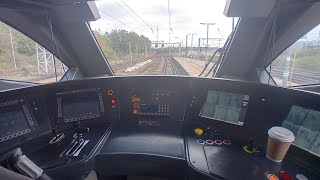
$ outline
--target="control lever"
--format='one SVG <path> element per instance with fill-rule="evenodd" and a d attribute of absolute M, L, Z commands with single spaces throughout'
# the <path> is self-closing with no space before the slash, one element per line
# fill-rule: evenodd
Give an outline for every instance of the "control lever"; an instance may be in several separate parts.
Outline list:
<path fill-rule="evenodd" d="M 33 179 L 51 180 L 51 178 L 44 173 L 43 169 L 42 169 L 31 161 L 22 151 L 20 148 L 17 148 L 7 153 L 1 158 L 0 157 L 1 161 L 6 160 L 9 162 L 18 170 L 23 174 Z"/>
<path fill-rule="evenodd" d="M 90 131 L 91 130 L 87 127 L 78 127 L 74 129 L 74 130 L 77 135 L 77 141 L 79 142 L 82 138 L 83 133 L 86 133 Z"/>
<path fill-rule="evenodd" d="M 244 146 L 243 145 L 243 150 L 248 153 L 250 154 L 257 153 L 259 152 L 255 144 L 253 139 L 249 140 L 248 144 Z"/>
<path fill-rule="evenodd" d="M 73 125 L 75 134 L 74 134 L 73 138 L 74 138 L 73 140 L 67 148 L 67 152 L 64 154 L 67 156 L 78 156 L 85 145 L 86 146 L 89 142 L 89 140 L 84 140 L 82 137 L 83 134 L 88 132 L 91 130 L 87 127 L 80 127 L 78 122 Z"/>
<path fill-rule="evenodd" d="M 260 152 L 260 150 L 261 148 L 255 143 L 253 139 L 249 140 L 249 141 L 247 145 L 243 146 L 243 149 L 246 153 L 259 155 L 259 156 L 263 154 Z"/>
<path fill-rule="evenodd" d="M 255 147 L 254 146 L 254 140 L 250 140 L 247 146 L 248 146 L 248 150 L 250 151 L 254 151 Z"/>
<path fill-rule="evenodd" d="M 83 133 L 85 133 L 89 132 L 90 129 L 87 127 L 80 127 L 80 121 L 79 121 L 73 124 L 74 133 L 75 131 L 74 138 L 77 138 L 77 142 L 79 142 L 82 137 Z"/>

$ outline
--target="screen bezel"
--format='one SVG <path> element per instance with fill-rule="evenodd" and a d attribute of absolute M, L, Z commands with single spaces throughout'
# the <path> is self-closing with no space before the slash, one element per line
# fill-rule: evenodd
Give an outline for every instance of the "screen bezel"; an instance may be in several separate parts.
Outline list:
<path fill-rule="evenodd" d="M 23 100 L 10 100 L 12 101 L 8 101 L 0 103 L 0 108 L 4 108 L 5 109 L 1 111 L 5 111 L 6 109 L 10 109 L 10 110 L 14 109 L 22 112 L 25 118 L 24 120 L 28 122 L 27 123 L 28 128 L 23 130 L 23 131 L 16 132 L 12 134 L 1 137 L 0 138 L 0 143 L 4 143 L 10 140 L 27 135 L 34 131 L 35 127 L 37 124 L 34 120 L 33 116 L 30 112 L 29 108 L 28 108 L 27 104 L 25 104 Z"/>
<path fill-rule="evenodd" d="M 222 122 L 239 126 L 244 126 L 245 122 L 246 116 L 247 111 L 249 102 L 250 100 L 250 96 L 247 94 L 243 94 L 235 92 L 230 92 L 218 90 L 216 90 L 210 89 L 212 90 L 207 90 L 207 92 L 203 102 L 200 109 L 199 113 L 199 117 L 208 119 Z M 243 100 L 241 101 L 246 102 L 245 108 L 242 104 L 241 109 L 239 115 L 238 122 L 238 123 L 233 122 L 232 122 L 225 120 L 215 118 L 207 116 L 201 115 L 202 112 L 205 104 L 206 102 L 210 91 L 212 91 L 220 93 L 226 93 L 240 95 L 244 96 Z M 239 123 L 239 122 L 243 122 L 241 123 Z"/>
<path fill-rule="evenodd" d="M 57 93 L 56 95 L 57 113 L 56 117 L 57 115 L 58 122 L 69 123 L 77 122 L 82 121 L 99 118 L 103 116 L 105 111 L 102 93 L 97 89 L 95 88 L 91 88 L 89 89 L 84 89 L 78 90 L 66 91 L 61 93 Z M 85 118 L 83 117 L 75 117 L 66 119 L 64 116 L 63 109 L 63 97 L 70 96 L 75 96 L 79 94 L 83 94 L 84 93 L 94 93 L 98 104 L 99 106 L 99 113 L 94 115 L 95 116 Z"/>

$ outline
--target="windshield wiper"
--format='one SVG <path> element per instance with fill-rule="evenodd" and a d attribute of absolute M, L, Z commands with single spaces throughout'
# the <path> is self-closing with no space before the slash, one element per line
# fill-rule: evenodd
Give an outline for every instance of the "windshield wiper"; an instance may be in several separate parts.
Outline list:
<path fill-rule="evenodd" d="M 222 48 L 218 48 L 214 53 L 210 60 L 206 63 L 204 68 L 200 74 L 198 75 L 200 76 L 202 75 L 209 65 L 210 63 L 213 59 L 217 52 L 219 52 L 220 55 L 218 59 L 207 73 L 205 76 L 206 78 L 213 70 L 214 74 L 213 72 L 213 78 L 215 75 L 215 73 L 218 69 L 218 67 L 221 63 L 222 62 L 227 48 L 229 47 L 230 43 L 235 31 L 232 31 L 228 37 Z"/>
<path fill-rule="evenodd" d="M 202 71 L 198 76 L 202 76 L 202 75 L 205 71 L 213 59 L 217 53 L 218 51 L 220 55 L 221 54 L 222 48 L 220 48 L 216 49 L 216 50 L 210 59 L 205 65 L 205 66 Z M 211 72 L 213 68 L 216 64 L 216 61 L 215 63 L 209 71 L 210 72 Z M 204 75 L 206 76 L 209 74 Z"/>

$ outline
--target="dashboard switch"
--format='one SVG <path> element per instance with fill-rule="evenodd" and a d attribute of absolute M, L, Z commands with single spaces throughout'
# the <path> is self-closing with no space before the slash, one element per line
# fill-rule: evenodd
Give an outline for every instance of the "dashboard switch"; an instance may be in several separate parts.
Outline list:
<path fill-rule="evenodd" d="M 292 180 L 293 178 L 292 177 L 288 172 L 284 171 L 280 171 L 279 177 L 281 177 L 278 179 L 283 180 Z"/>
<path fill-rule="evenodd" d="M 199 136 L 203 134 L 203 129 L 199 128 L 195 128 L 197 129 L 194 129 L 194 133 Z"/>
<path fill-rule="evenodd" d="M 273 174 L 268 174 L 267 176 L 268 180 L 279 180 L 277 176 Z"/>
<path fill-rule="evenodd" d="M 206 144 L 211 145 L 213 144 L 213 140 L 209 139 L 207 141 L 206 139 Z"/>
<path fill-rule="evenodd" d="M 307 180 L 309 179 L 305 176 L 301 174 L 296 174 L 296 178 L 299 180 Z"/>
<path fill-rule="evenodd" d="M 217 145 L 222 145 L 222 141 L 220 140 L 216 140 L 213 142 Z"/>
<path fill-rule="evenodd" d="M 198 138 L 197 143 L 203 145 L 204 144 L 204 140 L 200 139 L 199 140 Z"/>
<path fill-rule="evenodd" d="M 223 140 L 223 144 L 227 145 L 231 145 L 231 141 L 229 140 Z"/>

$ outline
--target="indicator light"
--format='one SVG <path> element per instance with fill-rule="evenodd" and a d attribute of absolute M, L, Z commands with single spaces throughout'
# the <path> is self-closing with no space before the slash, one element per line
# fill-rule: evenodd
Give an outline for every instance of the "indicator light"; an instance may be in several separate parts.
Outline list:
<path fill-rule="evenodd" d="M 116 99 L 112 98 L 114 99 L 111 99 L 111 104 L 114 105 L 116 104 Z"/>
<path fill-rule="evenodd" d="M 107 92 L 108 95 L 111 96 L 115 93 L 114 92 L 112 89 L 109 89 Z"/>

